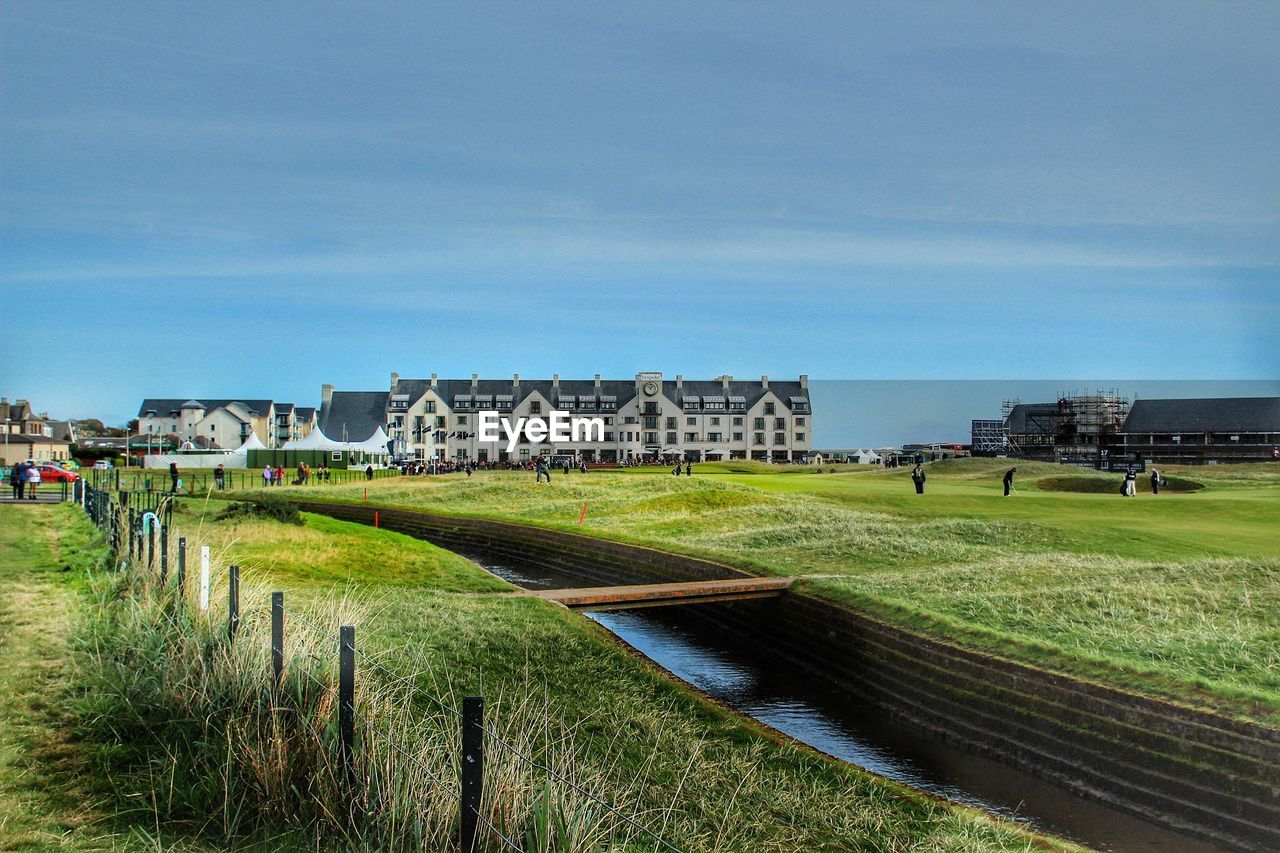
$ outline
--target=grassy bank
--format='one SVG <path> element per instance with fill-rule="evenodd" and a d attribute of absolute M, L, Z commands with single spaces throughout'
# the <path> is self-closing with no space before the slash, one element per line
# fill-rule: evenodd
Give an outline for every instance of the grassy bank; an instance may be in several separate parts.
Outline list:
<path fill-rule="evenodd" d="M 1030 849 L 1034 840 L 1015 827 L 929 800 L 767 733 L 697 696 L 627 651 L 595 624 L 541 601 L 517 595 L 465 560 L 400 534 L 309 516 L 301 528 L 256 520 L 215 520 L 197 503 L 178 519 L 225 556 L 233 554 L 256 589 L 284 588 L 287 600 L 318 612 L 336 608 L 356 624 L 360 645 L 390 671 L 415 674 L 414 716 L 435 714 L 433 695 L 452 705 L 469 693 L 484 694 L 495 727 L 534 708 L 548 729 L 546 736 L 525 738 L 524 747 L 557 764 L 685 850 L 945 849 L 950 850 Z M 521 775 L 516 764 L 507 769 L 506 787 L 523 798 L 535 797 L 542 783 L 537 772 Z M 368 555 L 385 551 L 397 558 L 375 564 Z M 633 837 L 633 849 L 651 849 L 640 837 Z M 491 748 L 492 759 L 502 762 L 502 751 Z"/>
<path fill-rule="evenodd" d="M 809 576 L 809 588 L 889 619 L 982 649 L 1133 689 L 1274 723 L 1280 720 L 1280 652 L 1273 616 L 1280 608 L 1280 472 L 1275 464 L 1166 471 L 1192 490 L 1127 499 L 1088 487 L 1061 491 L 1062 466 L 1020 463 L 1015 496 L 1002 498 L 1000 476 L 1008 462 L 965 460 L 930 465 L 926 495 L 915 495 L 906 471 L 861 470 L 817 473 L 799 466 L 780 471 L 750 464 L 696 466 L 694 479 L 653 472 L 576 474 L 539 487 L 531 476 L 502 472 L 379 481 L 367 486 L 370 504 L 516 520 L 725 560 L 761 573 Z M 287 494 L 334 500 L 361 501 L 367 487 L 285 488 Z M 1118 476 L 1070 470 L 1072 480 L 1090 480 L 1118 491 Z M 585 504 L 587 523 L 576 524 Z"/>

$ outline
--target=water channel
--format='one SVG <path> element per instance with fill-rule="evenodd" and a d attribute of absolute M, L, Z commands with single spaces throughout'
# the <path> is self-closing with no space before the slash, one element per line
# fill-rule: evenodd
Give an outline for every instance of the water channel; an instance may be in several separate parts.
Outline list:
<path fill-rule="evenodd" d="M 584 613 L 638 652 L 712 698 L 826 754 L 925 792 L 992 813 L 1100 850 L 1123 851 L 1218 851 L 1224 848 L 1178 833 L 1077 795 L 1036 776 L 970 752 L 897 721 L 877 705 L 859 703 L 827 682 L 798 674 L 795 668 L 746 650 L 700 620 L 689 618 L 688 608 L 724 606 L 706 603 Z M 487 570 L 527 590 L 588 586 L 579 578 L 547 570 L 499 565 L 490 560 L 475 558 Z M 740 607 L 766 606 L 740 603 Z"/>

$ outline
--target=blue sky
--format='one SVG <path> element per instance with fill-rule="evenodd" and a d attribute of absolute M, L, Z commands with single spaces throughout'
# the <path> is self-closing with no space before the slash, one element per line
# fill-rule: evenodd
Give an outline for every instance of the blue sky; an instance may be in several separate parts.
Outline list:
<path fill-rule="evenodd" d="M 5 307 L 27 304 L 36 333 L 0 335 L 0 390 L 60 414 L 125 419 L 143 395 L 272 397 L 314 404 L 323 381 L 347 388 L 381 388 L 392 369 L 404 375 L 627 375 L 646 368 L 694 376 L 808 373 L 815 378 L 1024 379 L 1059 376 L 1274 379 L 1280 340 L 1280 160 L 1273 151 L 1280 134 L 1280 4 L 603 3 L 330 5 L 321 3 L 5 3 L 0 8 L 0 289 Z"/>

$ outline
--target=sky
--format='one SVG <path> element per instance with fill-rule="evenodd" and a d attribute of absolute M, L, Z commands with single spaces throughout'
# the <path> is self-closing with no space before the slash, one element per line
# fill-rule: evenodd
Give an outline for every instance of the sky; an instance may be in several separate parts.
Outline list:
<path fill-rule="evenodd" d="M 4 2 L 0 3 L 0 307 L 0 392 L 56 414 L 124 421 L 144 396 L 272 398 L 316 405 L 321 382 L 352 390 L 384 388 L 391 370 L 406 376 L 629 376 L 642 369 L 694 377 L 808 374 L 812 379 L 1027 380 L 1065 375 L 1265 381 L 1280 376 L 1280 157 L 1280 3 L 431 3 L 427 4 Z"/>

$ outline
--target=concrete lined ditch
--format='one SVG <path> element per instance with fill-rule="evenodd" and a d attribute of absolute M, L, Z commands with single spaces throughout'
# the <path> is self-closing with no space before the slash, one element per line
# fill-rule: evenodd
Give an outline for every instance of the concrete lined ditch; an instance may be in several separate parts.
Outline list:
<path fill-rule="evenodd" d="M 915 787 L 1105 849 L 1215 849 L 1197 838 L 1229 848 L 1280 850 L 1280 731 L 1107 688 L 963 649 L 897 628 L 820 598 L 791 590 L 780 598 L 591 614 L 593 618 L 665 668 L 723 702 L 814 747 Z M 500 522 L 378 508 L 381 526 L 454 550 L 529 588 L 650 583 L 747 577 L 746 573 L 715 563 L 574 534 Z M 373 523 L 373 507 L 303 502 L 303 509 L 357 522 Z"/>

